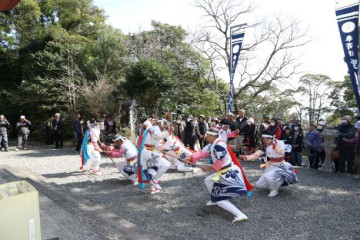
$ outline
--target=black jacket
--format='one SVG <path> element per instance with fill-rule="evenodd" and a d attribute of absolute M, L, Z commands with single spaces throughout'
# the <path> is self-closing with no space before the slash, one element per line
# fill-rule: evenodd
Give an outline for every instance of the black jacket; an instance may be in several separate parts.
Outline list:
<path fill-rule="evenodd" d="M 247 125 L 247 117 L 243 116 L 245 117 L 240 121 L 240 118 L 237 118 L 236 121 L 237 126 L 239 130 L 239 134 L 242 135 L 244 134 L 244 130 Z"/>
<path fill-rule="evenodd" d="M 294 146 L 293 150 L 297 152 L 301 152 L 303 149 L 304 136 L 303 133 L 299 133 L 294 140 Z M 295 146 L 296 144 L 296 148 Z"/>
<path fill-rule="evenodd" d="M 62 119 L 59 119 L 58 122 L 55 118 L 52 123 L 53 128 L 55 133 L 62 134 L 64 131 L 64 125 Z"/>
<path fill-rule="evenodd" d="M 194 120 L 191 120 L 187 122 L 186 125 L 185 130 L 184 128 L 185 135 L 185 139 L 189 139 L 193 137 L 195 137 L 195 125 L 193 121 Z"/>
<path fill-rule="evenodd" d="M 348 145 L 342 140 L 343 138 L 350 139 L 354 138 L 356 131 L 356 130 L 353 124 L 345 124 L 341 123 L 343 124 L 338 125 L 338 127 L 336 128 L 340 133 L 337 138 L 337 142 L 339 146 Z"/>

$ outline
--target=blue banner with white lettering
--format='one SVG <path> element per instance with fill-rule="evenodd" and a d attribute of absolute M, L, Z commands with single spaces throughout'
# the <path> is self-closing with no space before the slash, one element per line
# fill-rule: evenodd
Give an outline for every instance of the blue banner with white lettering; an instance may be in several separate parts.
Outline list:
<path fill-rule="evenodd" d="M 359 41 L 358 30 L 359 8 L 359 1 L 354 1 L 354 4 L 349 5 L 336 9 L 336 13 L 340 35 L 345 57 L 344 59 L 348 67 L 348 72 L 350 76 L 355 94 L 358 107 L 360 111 L 360 88 L 359 77 L 358 64 L 359 58 L 358 47 Z"/>
<path fill-rule="evenodd" d="M 242 24 L 240 25 L 234 26 L 230 28 L 230 59 L 231 63 L 230 78 L 229 91 L 228 112 L 232 112 L 233 110 L 233 96 L 234 88 L 233 81 L 236 68 L 239 58 L 242 45 L 245 33 L 244 30 L 244 26 L 245 28 L 246 24 Z"/>

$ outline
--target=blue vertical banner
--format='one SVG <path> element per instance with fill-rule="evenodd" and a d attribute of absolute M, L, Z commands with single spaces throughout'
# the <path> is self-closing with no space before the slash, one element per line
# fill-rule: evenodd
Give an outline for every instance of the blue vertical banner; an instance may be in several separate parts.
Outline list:
<path fill-rule="evenodd" d="M 359 16 L 359 1 L 355 0 L 349 1 L 340 0 L 336 3 L 338 4 L 335 10 L 337 18 L 338 26 L 341 38 L 343 49 L 345 56 L 344 60 L 348 66 L 348 70 L 354 91 L 359 111 L 360 109 L 360 90 L 358 62 L 359 60 L 359 53 L 358 49 L 359 45 L 358 24 Z M 340 4 L 348 4 L 344 6 L 340 6 Z"/>
<path fill-rule="evenodd" d="M 242 45 L 245 33 L 245 28 L 248 24 L 239 24 L 241 25 L 237 25 L 230 28 L 230 59 L 231 63 L 230 76 L 229 93 L 228 108 L 228 112 L 232 112 L 233 110 L 233 98 L 234 86 L 233 81 L 236 68 L 239 58 Z"/>

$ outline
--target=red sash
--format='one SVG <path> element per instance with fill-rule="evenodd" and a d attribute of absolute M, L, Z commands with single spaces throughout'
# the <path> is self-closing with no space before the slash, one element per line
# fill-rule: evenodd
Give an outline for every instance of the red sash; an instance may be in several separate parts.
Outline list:
<path fill-rule="evenodd" d="M 244 180 L 244 182 L 246 186 L 247 191 L 251 191 L 253 188 L 253 187 L 249 182 L 247 179 L 242 167 L 236 156 L 232 151 L 233 150 L 231 150 L 229 145 L 227 145 L 227 149 L 229 153 L 234 164 L 239 167 L 242 173 Z"/>

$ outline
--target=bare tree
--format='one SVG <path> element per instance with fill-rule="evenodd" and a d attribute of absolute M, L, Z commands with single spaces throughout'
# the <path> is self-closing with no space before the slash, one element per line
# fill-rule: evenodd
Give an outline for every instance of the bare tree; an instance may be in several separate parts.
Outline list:
<path fill-rule="evenodd" d="M 94 73 L 97 79 L 96 81 L 89 81 L 76 63 L 77 51 L 70 48 L 66 50 L 66 61 L 61 66 L 61 73 L 57 79 L 58 82 L 64 87 L 64 91 L 67 97 L 66 100 L 66 105 L 71 113 L 76 113 L 85 104 L 93 114 L 97 114 L 102 111 L 109 111 L 114 112 L 114 107 L 109 105 L 111 95 L 114 91 L 114 86 L 113 88 L 114 81 L 111 81 L 106 73 L 102 73 L 96 68 L 94 69 Z M 117 94 L 117 98 L 122 98 L 121 94 Z M 106 72 L 111 75 L 111 70 Z M 82 101 L 78 100 L 83 97 Z M 117 80 L 121 82 L 121 79 Z"/>
<path fill-rule="evenodd" d="M 75 62 L 75 58 L 76 54 L 71 49 L 67 49 L 66 54 L 67 58 L 65 63 L 61 67 L 62 73 L 57 80 L 64 88 L 67 98 L 67 107 L 71 113 L 76 113 L 78 110 L 78 102 L 81 91 L 82 85 L 86 80 L 83 73 Z"/>
<path fill-rule="evenodd" d="M 308 41 L 305 36 L 307 30 L 301 31 L 298 20 L 276 17 L 274 20 L 263 21 L 248 25 L 247 33 L 252 31 L 254 36 L 250 37 L 251 43 L 244 42 L 237 69 L 240 77 L 234 90 L 234 98 L 235 108 L 245 106 L 251 102 L 251 98 L 241 102 L 240 106 L 235 105 L 241 99 L 242 101 L 244 95 L 251 95 L 255 97 L 263 92 L 268 90 L 271 85 L 277 82 L 285 81 L 295 73 L 299 64 L 292 51 L 306 44 Z M 230 51 L 230 26 L 241 23 L 240 19 L 253 12 L 254 8 L 251 4 L 243 4 L 243 2 L 232 0 L 195 0 L 195 6 L 201 9 L 204 13 L 206 24 L 201 30 L 196 32 L 191 44 L 204 55 L 210 63 L 210 71 L 203 77 L 207 82 L 213 86 L 213 90 L 222 98 L 226 98 L 223 93 L 220 93 L 216 87 L 219 77 L 219 72 L 226 70 L 230 73 L 231 66 Z"/>
<path fill-rule="evenodd" d="M 83 94 L 85 98 L 90 111 L 91 112 L 95 114 L 97 114 L 102 111 L 106 111 L 109 110 L 109 100 L 111 96 L 113 89 L 113 87 L 108 78 L 104 76 L 102 76 L 95 82 L 90 82 L 86 83 L 83 87 Z"/>

